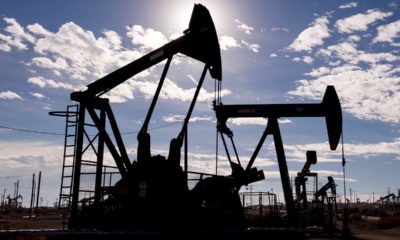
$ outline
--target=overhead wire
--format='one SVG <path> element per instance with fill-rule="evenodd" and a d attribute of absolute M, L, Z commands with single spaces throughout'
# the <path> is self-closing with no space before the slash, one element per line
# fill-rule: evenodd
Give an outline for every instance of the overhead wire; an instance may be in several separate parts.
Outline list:
<path fill-rule="evenodd" d="M 0 176 L 0 178 L 8 178 L 6 179 L 11 178 L 18 178 L 23 177 L 32 176 L 32 174 L 24 174 L 26 175 L 21 175 L 7 176 Z"/>
<path fill-rule="evenodd" d="M 14 131 L 24 132 L 38 134 L 49 135 L 62 136 L 65 134 L 63 133 L 50 132 L 44 131 L 40 131 L 27 129 L 12 127 L 1 125 L 0 124 L 0 128 Z M 152 128 L 149 128 L 149 131 L 152 131 L 168 127 L 181 123 L 182 122 L 179 121 L 175 122 L 167 124 Z M 130 131 L 126 132 L 122 132 L 121 135 L 125 135 L 139 133 L 139 131 Z"/>
<path fill-rule="evenodd" d="M 2 125 L 0 125 L 0 128 L 10 130 L 22 132 L 26 132 L 38 134 L 51 135 L 64 135 L 63 133 L 47 132 L 43 131 L 39 131 L 26 129 L 11 127 L 6 126 Z"/>

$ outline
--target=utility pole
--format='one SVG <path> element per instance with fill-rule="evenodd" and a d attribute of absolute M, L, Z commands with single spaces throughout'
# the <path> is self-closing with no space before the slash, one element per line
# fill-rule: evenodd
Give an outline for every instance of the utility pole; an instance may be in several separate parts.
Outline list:
<path fill-rule="evenodd" d="M 353 200 L 356 204 L 357 202 L 357 197 L 356 192 L 357 191 L 353 190 L 353 195 L 354 193 L 353 198 Z"/>
<path fill-rule="evenodd" d="M 350 190 L 350 197 L 349 202 L 351 205 L 352 199 L 352 189 L 350 187 L 349 192 Z"/>
<path fill-rule="evenodd" d="M 2 206 L 5 205 L 5 200 L 6 188 L 4 188 L 3 194 L 1 198 L 1 204 Z"/>
<path fill-rule="evenodd" d="M 37 191 L 36 198 L 36 207 L 35 212 L 36 216 L 38 216 L 38 212 L 39 198 L 40 193 L 41 177 L 41 171 L 39 172 L 38 181 Z"/>
<path fill-rule="evenodd" d="M 35 175 L 33 172 L 32 183 L 31 199 L 30 204 L 30 215 L 29 213 L 30 218 L 32 218 L 32 214 L 34 205 L 35 193 Z"/>

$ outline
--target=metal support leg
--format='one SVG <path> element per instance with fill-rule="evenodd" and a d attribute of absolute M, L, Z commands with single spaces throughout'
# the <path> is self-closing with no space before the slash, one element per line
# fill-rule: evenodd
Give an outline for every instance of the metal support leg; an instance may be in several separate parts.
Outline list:
<path fill-rule="evenodd" d="M 96 167 L 95 188 L 95 196 L 94 201 L 96 205 L 100 202 L 102 194 L 101 188 L 103 163 L 104 147 L 104 136 L 106 133 L 105 131 L 106 115 L 104 110 L 100 110 L 100 123 L 99 134 L 97 150 L 97 163 Z"/>
<path fill-rule="evenodd" d="M 289 177 L 286 159 L 282 140 L 279 127 L 278 122 L 276 118 L 269 118 L 268 123 L 269 133 L 273 134 L 275 147 L 277 156 L 280 174 L 281 178 L 282 186 L 284 193 L 285 201 L 290 224 L 298 224 L 298 216 L 295 207 L 292 190 L 290 183 L 290 179 Z"/>

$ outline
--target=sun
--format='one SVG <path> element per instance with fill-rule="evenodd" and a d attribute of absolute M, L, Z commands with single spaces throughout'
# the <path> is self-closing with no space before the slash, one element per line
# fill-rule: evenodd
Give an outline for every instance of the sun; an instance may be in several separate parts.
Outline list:
<path fill-rule="evenodd" d="M 166 23 L 170 26 L 170 31 L 176 33 L 181 33 L 188 28 L 190 19 L 194 5 L 195 4 L 201 4 L 207 8 L 210 13 L 217 31 L 217 34 L 220 30 L 223 32 L 224 27 L 229 21 L 232 22 L 233 18 L 230 14 L 229 5 L 224 1 L 213 1 L 205 0 L 201 1 L 187 0 L 176 0 L 172 1 L 168 1 L 168 6 L 165 12 L 169 19 Z"/>

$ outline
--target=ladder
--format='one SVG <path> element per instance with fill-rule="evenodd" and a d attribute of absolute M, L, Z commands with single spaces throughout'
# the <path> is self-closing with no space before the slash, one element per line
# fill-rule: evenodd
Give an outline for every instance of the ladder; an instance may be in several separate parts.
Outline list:
<path fill-rule="evenodd" d="M 78 113 L 78 105 L 68 105 L 65 114 L 66 119 L 65 136 L 64 144 L 63 161 L 62 169 L 60 191 L 58 208 L 61 209 L 69 210 L 72 196 L 73 179 L 74 175 L 75 157 L 76 137 L 77 133 Z"/>

